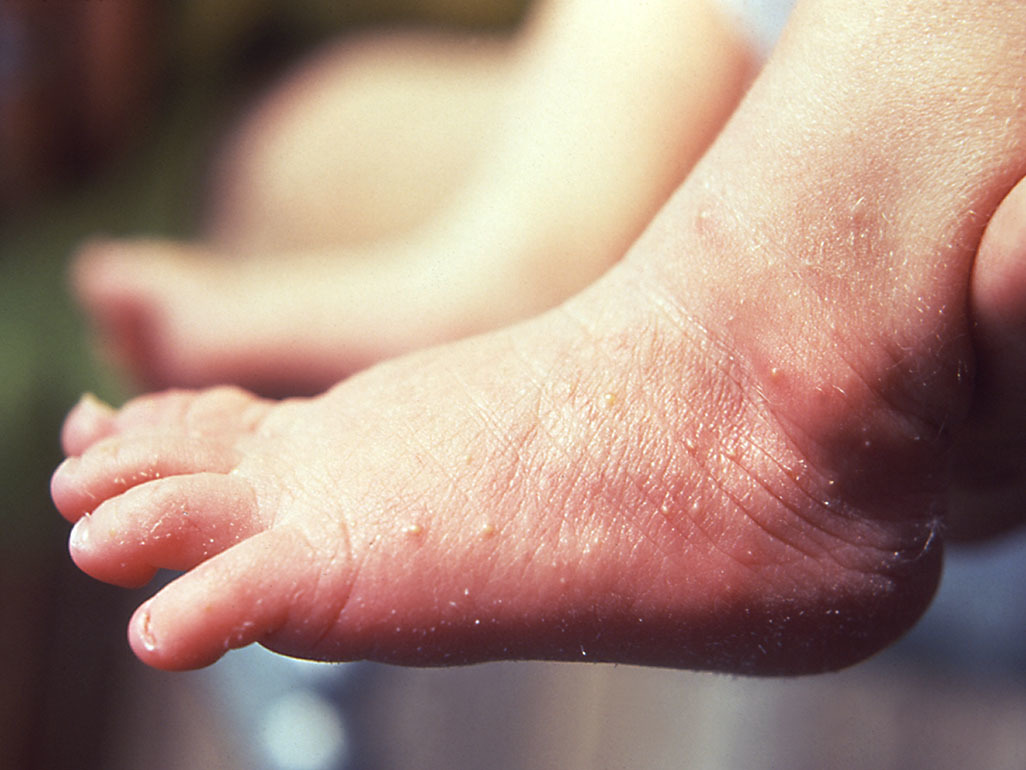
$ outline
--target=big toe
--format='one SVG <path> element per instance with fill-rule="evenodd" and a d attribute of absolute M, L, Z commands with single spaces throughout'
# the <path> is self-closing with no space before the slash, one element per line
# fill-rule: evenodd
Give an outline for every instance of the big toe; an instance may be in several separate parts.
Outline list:
<path fill-rule="evenodd" d="M 173 325 L 170 318 L 176 297 L 194 295 L 196 290 L 190 289 L 201 263 L 183 247 L 157 241 L 104 242 L 86 244 L 73 259 L 71 271 L 72 291 L 89 316 L 97 336 L 101 353 L 143 385 L 160 387 L 171 383 L 164 374 L 168 331 Z"/>
<path fill-rule="evenodd" d="M 956 538 L 973 539 L 994 535 L 1026 523 L 1026 386 L 1026 264 L 1026 180 L 1022 180 L 1004 199 L 989 222 L 977 255 L 969 292 L 977 363 L 977 383 L 969 420 L 956 445 L 949 522 L 950 534 Z"/>
<path fill-rule="evenodd" d="M 301 585 L 317 582 L 309 568 L 313 562 L 302 538 L 282 530 L 264 532 L 245 540 L 176 579 L 136 610 L 128 629 L 130 643 L 141 660 L 154 667 L 169 670 L 200 668 L 214 662 L 229 650 L 264 641 L 289 653 L 291 637 L 281 629 L 306 596 Z M 324 635 L 324 626 L 305 622 L 299 633 L 299 649 L 312 649 L 314 639 Z M 283 570 L 273 566 L 283 564 L 293 579 L 281 579 Z M 317 613 L 308 607 L 307 612 L 311 617 Z"/>
<path fill-rule="evenodd" d="M 120 304 L 132 298 L 141 299 L 154 292 L 160 283 L 176 277 L 181 259 L 174 247 L 155 241 L 118 241 L 94 240 L 83 245 L 74 256 L 71 265 L 71 286 L 76 297 L 94 318 L 102 323 L 110 313 L 112 305 Z"/>

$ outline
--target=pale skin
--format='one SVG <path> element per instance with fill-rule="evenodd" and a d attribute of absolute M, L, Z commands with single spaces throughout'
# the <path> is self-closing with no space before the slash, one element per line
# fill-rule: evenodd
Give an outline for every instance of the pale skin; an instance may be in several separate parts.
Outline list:
<path fill-rule="evenodd" d="M 986 422 L 972 390 L 974 354 L 1000 371 L 1001 335 L 1014 337 L 1022 306 L 986 270 L 1022 264 L 997 246 L 982 253 L 970 291 L 973 260 L 987 220 L 1026 169 L 1026 117 L 1021 110 L 1026 17 L 1017 1 L 979 3 L 810 0 L 799 7 L 777 52 L 714 147 L 621 262 L 596 284 L 549 312 L 513 327 L 392 361 L 349 379 L 318 398 L 273 403 L 234 389 L 166 393 L 137 399 L 116 411 L 86 399 L 68 417 L 62 438 L 69 458 L 53 476 L 53 497 L 73 528 L 70 552 L 83 571 L 115 584 L 141 585 L 161 567 L 186 571 L 137 610 L 129 626 L 130 643 L 143 661 L 167 669 L 196 668 L 250 642 L 304 657 L 440 664 L 507 658 L 603 660 L 769 674 L 818 671 L 848 665 L 882 648 L 913 623 L 929 602 L 939 577 L 950 450 Z M 993 309 L 976 330 L 995 344 L 974 344 L 968 306 Z"/>
<path fill-rule="evenodd" d="M 215 158 L 202 237 L 215 256 L 244 259 L 331 249 L 343 260 L 349 250 L 374 252 L 374 244 L 424 229 L 473 178 L 496 136 L 527 37 L 460 35 L 452 33 L 383 31 L 331 44 L 300 62 L 244 113 L 238 124 L 228 131 Z M 146 259 L 146 250 L 140 246 L 136 258 Z M 134 253 L 130 242 L 124 244 L 128 256 Z"/>
<path fill-rule="evenodd" d="M 97 242 L 83 248 L 74 270 L 75 291 L 96 324 L 101 342 L 142 383 L 151 387 L 236 383 L 274 396 L 319 393 L 342 378 L 384 358 L 499 327 L 550 308 L 593 281 L 620 257 L 709 144 L 751 80 L 755 60 L 746 42 L 707 0 L 660 0 L 644 4 L 556 0 L 542 4 L 511 43 L 398 38 L 351 44 L 322 55 L 290 77 L 236 131 L 218 177 L 208 236 L 198 244 L 151 241 Z"/>

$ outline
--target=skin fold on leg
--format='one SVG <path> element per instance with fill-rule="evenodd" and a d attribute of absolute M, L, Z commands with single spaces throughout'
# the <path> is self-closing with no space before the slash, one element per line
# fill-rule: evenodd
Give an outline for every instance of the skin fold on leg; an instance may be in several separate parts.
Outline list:
<path fill-rule="evenodd" d="M 1026 257 L 1026 183 L 1020 182 L 1007 196 L 987 226 L 975 264 L 970 296 L 977 367 L 976 389 L 968 423 L 958 435 L 951 465 L 952 482 L 946 528 L 948 536 L 969 541 L 999 535 L 1026 523 L 1026 446 L 1021 438 L 1026 434 Z"/>

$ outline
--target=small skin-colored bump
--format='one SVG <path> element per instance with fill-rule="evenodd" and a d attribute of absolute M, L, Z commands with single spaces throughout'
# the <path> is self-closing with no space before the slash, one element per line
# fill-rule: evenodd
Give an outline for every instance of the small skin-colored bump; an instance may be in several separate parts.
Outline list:
<path fill-rule="evenodd" d="M 496 529 L 493 524 L 488 523 L 483 525 L 481 529 L 481 533 L 482 537 L 487 538 L 493 537 L 496 533 Z"/>
<path fill-rule="evenodd" d="M 618 399 L 615 393 L 611 392 L 605 392 L 602 397 L 602 401 L 605 407 L 609 408 L 614 406 L 618 403 Z"/>
<path fill-rule="evenodd" d="M 424 531 L 423 527 L 419 524 L 414 523 L 409 525 L 404 528 L 403 532 L 408 535 L 414 537 L 421 535 Z"/>

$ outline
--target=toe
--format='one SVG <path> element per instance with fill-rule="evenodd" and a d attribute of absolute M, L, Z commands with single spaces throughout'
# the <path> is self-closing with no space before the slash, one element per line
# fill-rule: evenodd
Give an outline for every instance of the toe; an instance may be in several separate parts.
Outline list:
<path fill-rule="evenodd" d="M 117 424 L 120 431 L 128 433 L 149 433 L 156 431 L 171 433 L 183 433 L 193 436 L 235 436 L 252 431 L 270 407 L 271 402 L 256 397 L 243 389 L 231 386 L 223 386 L 201 390 L 175 390 L 141 396 L 130 401 L 122 407 L 117 416 Z"/>
<path fill-rule="evenodd" d="M 159 294 L 154 292 L 162 283 L 151 275 L 153 266 L 151 260 L 139 258 L 146 248 L 130 244 L 97 241 L 85 245 L 76 256 L 72 264 L 71 275 L 72 291 L 89 315 L 103 353 L 118 366 L 141 378 L 148 377 L 154 350 L 158 348 L 156 331 L 160 314 Z"/>
<path fill-rule="evenodd" d="M 65 453 L 70 456 L 79 455 L 97 441 L 113 433 L 116 429 L 115 410 L 88 392 L 80 400 L 65 419 L 61 434 L 61 443 Z"/>
<path fill-rule="evenodd" d="M 305 569 L 311 562 L 299 540 L 290 538 L 280 530 L 263 533 L 241 543 L 175 580 L 137 610 L 129 625 L 129 641 L 141 661 L 157 668 L 175 670 L 198 668 L 214 662 L 229 650 L 263 640 L 272 635 L 285 624 L 297 600 L 297 581 L 282 579 L 281 565 L 289 565 L 292 570 Z"/>
<path fill-rule="evenodd" d="M 179 570 L 189 569 L 262 530 L 263 525 L 251 487 L 237 475 L 197 474 L 145 483 L 105 502 L 92 515 L 81 518 L 73 529 L 70 541 L 71 554 L 78 567 L 97 579 L 123 586 L 137 586 L 147 583 L 159 568 Z"/>
<path fill-rule="evenodd" d="M 121 494 L 135 486 L 157 479 L 196 473 L 227 473 L 235 467 L 237 455 L 230 445 L 204 438 L 171 434 L 156 436 L 112 436 L 93 444 L 85 454 L 65 460 L 54 473 L 51 483 L 51 495 L 58 510 L 71 522 L 76 522 L 84 515 L 92 512 L 104 501 Z"/>
<path fill-rule="evenodd" d="M 119 366 L 148 388 L 162 387 L 181 380 L 176 371 L 176 361 L 189 344 L 181 326 L 203 302 L 202 295 L 210 289 L 213 279 L 209 269 L 211 254 L 184 244 L 155 240 L 130 241 L 95 241 L 82 246 L 72 263 L 71 276 L 72 291 L 88 314 L 96 331 L 101 350 Z"/>

